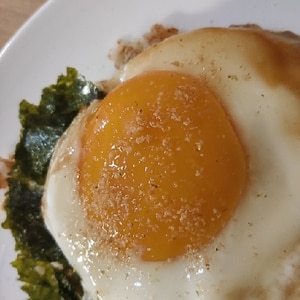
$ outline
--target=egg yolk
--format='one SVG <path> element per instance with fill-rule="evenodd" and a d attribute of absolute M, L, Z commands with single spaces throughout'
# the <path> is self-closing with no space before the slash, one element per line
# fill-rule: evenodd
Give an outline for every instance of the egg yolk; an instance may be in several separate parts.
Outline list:
<path fill-rule="evenodd" d="M 82 204 L 89 220 L 101 240 L 124 254 L 133 252 L 146 261 L 161 261 L 175 258 L 188 252 L 201 249 L 219 233 L 232 215 L 241 198 L 245 186 L 247 169 L 245 155 L 240 141 L 227 115 L 215 94 L 199 79 L 188 75 L 166 71 L 152 71 L 138 76 L 123 83 L 109 94 L 97 107 L 88 118 L 81 140 L 82 146 L 79 162 L 79 191 Z"/>

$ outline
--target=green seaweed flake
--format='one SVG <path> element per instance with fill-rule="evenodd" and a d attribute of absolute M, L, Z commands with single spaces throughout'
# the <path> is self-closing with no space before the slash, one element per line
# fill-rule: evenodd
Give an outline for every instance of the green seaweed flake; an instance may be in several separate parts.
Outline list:
<path fill-rule="evenodd" d="M 41 213 L 41 199 L 49 162 L 56 142 L 72 121 L 80 109 L 87 105 L 95 98 L 102 99 L 104 95 L 92 82 L 88 81 L 73 68 L 67 68 L 66 74 L 59 76 L 56 83 L 43 90 L 39 105 L 35 105 L 23 100 L 20 104 L 19 116 L 22 127 L 19 142 L 16 146 L 14 158 L 15 163 L 10 172 L 8 179 L 8 189 L 4 204 L 7 215 L 6 220 L 2 223 L 3 228 L 10 229 L 16 242 L 17 259 L 11 263 L 18 270 L 19 280 L 23 282 L 22 288 L 28 295 L 30 300 L 54 300 L 59 299 L 72 300 L 81 299 L 83 292 L 79 277 L 70 265 L 46 228 Z"/>

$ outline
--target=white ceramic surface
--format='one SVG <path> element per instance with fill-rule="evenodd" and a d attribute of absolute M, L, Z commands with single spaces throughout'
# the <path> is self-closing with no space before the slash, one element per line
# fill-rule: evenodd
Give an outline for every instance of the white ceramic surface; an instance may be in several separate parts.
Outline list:
<path fill-rule="evenodd" d="M 300 33 L 299 13 L 300 9 L 300 1 L 296 0 L 149 0 L 83 0 L 49 0 L 18 32 L 3 49 L 0 56 L 0 156 L 7 157 L 13 150 L 19 134 L 18 104 L 24 98 L 37 104 L 42 88 L 54 82 L 59 74 L 64 73 L 67 66 L 74 66 L 89 79 L 93 81 L 109 77 L 113 70 L 113 65 L 107 58 L 108 51 L 118 38 L 135 38 L 146 32 L 155 22 L 175 26 L 181 29 L 189 29 L 206 26 L 226 26 L 231 24 L 256 23 L 268 28 L 279 30 L 287 29 Z M 26 295 L 20 290 L 16 272 L 9 264 L 15 258 L 14 243 L 9 231 L 0 229 L 0 300 L 17 300 L 26 299 Z M 5 214 L 0 209 L 0 223 L 4 220 Z"/>

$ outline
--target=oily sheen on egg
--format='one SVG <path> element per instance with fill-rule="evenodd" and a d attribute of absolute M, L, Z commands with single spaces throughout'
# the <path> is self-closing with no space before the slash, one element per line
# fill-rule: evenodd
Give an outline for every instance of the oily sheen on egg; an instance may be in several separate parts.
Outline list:
<path fill-rule="evenodd" d="M 205 28 L 172 37 L 148 49 L 129 62 L 112 80 L 115 87 L 102 102 L 96 101 L 86 110 L 82 111 L 58 143 L 49 169 L 43 202 L 43 212 L 46 224 L 68 259 L 82 277 L 84 288 L 93 299 L 296 299 L 299 295 L 297 283 L 300 271 L 300 232 L 300 188 L 298 182 L 300 166 L 300 132 L 298 127 L 300 116 L 299 90 L 300 66 L 299 43 L 296 36 L 289 34 L 278 34 L 255 28 Z"/>

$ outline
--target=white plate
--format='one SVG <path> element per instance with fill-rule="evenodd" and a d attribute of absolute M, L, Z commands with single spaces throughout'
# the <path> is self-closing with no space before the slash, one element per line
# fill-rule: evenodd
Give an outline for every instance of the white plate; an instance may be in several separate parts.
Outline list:
<path fill-rule="evenodd" d="M 6 46 L 0 54 L 0 156 L 7 157 L 13 150 L 19 134 L 18 109 L 18 103 L 24 98 L 32 102 L 38 103 L 42 88 L 54 82 L 58 74 L 64 73 L 67 66 L 74 66 L 89 79 L 93 81 L 109 77 L 113 70 L 112 64 L 107 58 L 107 53 L 118 38 L 132 38 L 137 37 L 146 31 L 155 23 L 161 23 L 178 27 L 180 29 L 189 29 L 205 26 L 226 26 L 231 24 L 256 23 L 268 28 L 279 30 L 286 29 L 300 33 L 299 13 L 300 9 L 300 2 L 296 0 L 159 0 L 132 0 L 128 1 L 118 0 L 50 0 L 26 23 Z M 10 265 L 15 256 L 13 240 L 9 232 L 0 228 L 0 300 L 15 300 L 27 298 L 25 294 L 20 290 L 16 272 Z M 4 218 L 4 212 L 0 213 L 0 223 Z"/>

